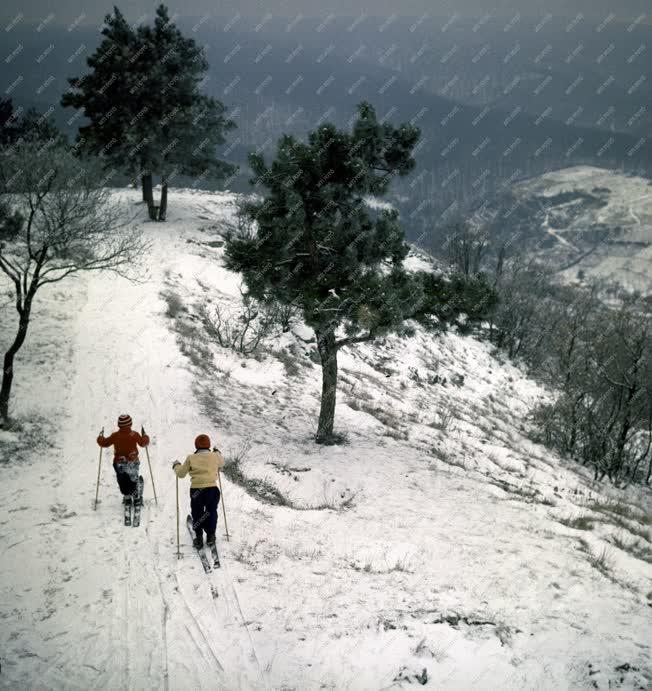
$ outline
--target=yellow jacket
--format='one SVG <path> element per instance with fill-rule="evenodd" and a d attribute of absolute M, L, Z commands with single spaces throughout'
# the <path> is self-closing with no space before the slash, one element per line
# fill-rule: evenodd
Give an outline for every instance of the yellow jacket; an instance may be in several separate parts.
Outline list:
<path fill-rule="evenodd" d="M 201 449 L 192 454 L 188 455 L 184 463 L 173 467 L 178 478 L 184 478 L 189 472 L 191 479 L 191 488 L 199 488 L 212 487 L 216 486 L 218 470 L 223 467 L 225 462 L 223 456 L 218 452 Z"/>

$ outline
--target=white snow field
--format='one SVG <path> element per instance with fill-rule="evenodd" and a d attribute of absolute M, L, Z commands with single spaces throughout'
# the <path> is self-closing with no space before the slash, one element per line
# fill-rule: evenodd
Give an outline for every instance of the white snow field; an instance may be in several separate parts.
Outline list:
<path fill-rule="evenodd" d="M 40 690 L 346 689 L 373 690 L 425 686 L 438 689 L 652 689 L 652 549 L 650 491 L 631 487 L 624 493 L 591 483 L 591 475 L 529 440 L 528 413 L 547 393 L 515 366 L 501 360 L 487 344 L 453 331 L 437 339 L 420 331 L 411 339 L 394 338 L 341 351 L 336 429 L 348 435 L 348 444 L 325 447 L 313 443 L 322 378 L 308 329 L 298 327 L 269 344 L 260 356 L 247 358 L 215 344 L 196 314 L 219 302 L 237 308 L 239 279 L 222 267 L 221 231 L 234 213 L 235 194 L 171 190 L 168 223 L 140 222 L 153 245 L 141 268 L 139 285 L 105 273 L 62 283 L 38 296 L 38 312 L 17 365 L 14 413 L 23 430 L 0 435 L 2 515 L 0 519 L 0 688 Z M 217 533 L 223 568 L 205 576 L 182 523 L 189 505 L 187 480 L 180 482 L 182 560 L 176 557 L 176 500 L 172 461 L 192 452 L 194 436 L 205 431 L 247 480 L 235 483 L 223 478 L 230 542 L 226 542 L 221 509 Z M 113 431 L 118 414 L 126 412 L 152 436 L 150 454 L 159 503 L 155 503 L 145 453 L 140 453 L 146 500 L 140 528 L 125 527 L 109 454 L 103 453 L 99 507 L 93 510 L 99 450 L 94 440 L 101 427 Z M 1 311 L 3 346 L 14 320 L 10 304 Z M 137 191 L 120 192 L 144 218 Z M 286 506 L 270 503 L 275 489 L 284 495 Z M 210 578 L 220 597 L 211 597 Z"/>

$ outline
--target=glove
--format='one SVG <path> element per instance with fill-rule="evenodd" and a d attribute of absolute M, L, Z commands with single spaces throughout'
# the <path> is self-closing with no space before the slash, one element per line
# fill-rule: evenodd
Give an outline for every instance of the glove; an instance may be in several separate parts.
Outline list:
<path fill-rule="evenodd" d="M 182 464 L 177 460 L 172 464 L 172 467 L 173 471 L 176 467 L 177 466 Z"/>

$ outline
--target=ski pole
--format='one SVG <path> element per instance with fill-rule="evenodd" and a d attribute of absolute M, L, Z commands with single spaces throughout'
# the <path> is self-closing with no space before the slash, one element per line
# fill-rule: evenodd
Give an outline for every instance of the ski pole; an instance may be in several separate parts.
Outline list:
<path fill-rule="evenodd" d="M 179 479 L 177 476 L 176 481 L 176 509 L 177 531 L 177 557 L 179 560 L 181 556 L 180 553 L 180 546 L 179 523 Z"/>
<path fill-rule="evenodd" d="M 226 537 L 228 543 L 229 540 L 229 535 L 226 514 L 224 498 L 222 487 L 220 471 L 218 468 L 218 481 L 220 488 L 220 492 L 222 503 L 223 513 L 225 525 Z"/>
<path fill-rule="evenodd" d="M 99 490 L 99 485 L 101 466 L 102 452 L 103 448 L 101 446 L 100 449 L 99 454 L 98 471 L 96 487 L 96 494 L 95 501 L 94 510 L 96 510 L 97 506 Z M 104 428 L 102 428 L 100 435 L 103 436 Z"/>
<path fill-rule="evenodd" d="M 151 480 L 152 480 L 152 486 L 156 505 L 158 505 L 157 496 L 156 494 L 154 480 L 151 465 L 148 449 L 147 445 L 145 449 L 149 467 Z M 143 426 L 141 424 L 141 435 L 145 435 L 145 431 Z"/>

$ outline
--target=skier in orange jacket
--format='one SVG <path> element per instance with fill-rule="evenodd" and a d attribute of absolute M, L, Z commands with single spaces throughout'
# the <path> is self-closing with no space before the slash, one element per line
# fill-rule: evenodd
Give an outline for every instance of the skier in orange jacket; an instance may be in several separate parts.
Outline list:
<path fill-rule="evenodd" d="M 142 435 L 132 429 L 132 419 L 127 413 L 118 417 L 118 430 L 106 438 L 101 433 L 97 438 L 98 445 L 103 448 L 114 447 L 114 453 L 113 466 L 116 474 L 116 478 L 125 504 L 129 503 L 133 497 L 134 505 L 142 505 L 142 501 L 144 481 L 143 477 L 139 475 L 139 463 L 138 447 L 147 447 L 150 441 L 149 436 L 143 433 Z"/>

